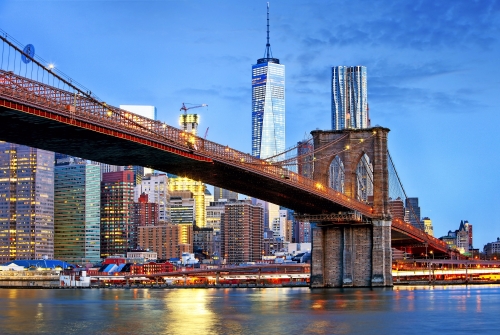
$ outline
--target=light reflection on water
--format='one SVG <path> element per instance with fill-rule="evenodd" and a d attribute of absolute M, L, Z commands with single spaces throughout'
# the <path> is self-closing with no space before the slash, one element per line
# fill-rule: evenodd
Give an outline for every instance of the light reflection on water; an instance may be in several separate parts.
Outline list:
<path fill-rule="evenodd" d="M 419 287 L 396 287 L 392 289 L 326 289 L 290 288 L 242 289 L 176 289 L 166 290 L 154 289 L 30 290 L 0 289 L 0 334 L 234 334 L 387 334 L 396 333 L 403 334 L 442 333 L 443 329 L 448 333 L 470 333 L 497 334 L 500 327 L 498 315 L 500 311 L 500 286 L 487 286 Z"/>

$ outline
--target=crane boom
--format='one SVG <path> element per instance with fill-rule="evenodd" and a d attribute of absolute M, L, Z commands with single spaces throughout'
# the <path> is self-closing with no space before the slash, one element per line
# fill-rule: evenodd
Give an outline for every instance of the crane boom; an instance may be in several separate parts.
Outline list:
<path fill-rule="evenodd" d="M 202 107 L 206 107 L 209 105 L 205 104 L 195 105 L 194 106 L 186 107 L 184 102 L 183 104 L 182 102 L 182 108 L 181 106 L 180 111 L 184 111 L 184 114 L 187 114 L 187 111 L 191 109 Z"/>

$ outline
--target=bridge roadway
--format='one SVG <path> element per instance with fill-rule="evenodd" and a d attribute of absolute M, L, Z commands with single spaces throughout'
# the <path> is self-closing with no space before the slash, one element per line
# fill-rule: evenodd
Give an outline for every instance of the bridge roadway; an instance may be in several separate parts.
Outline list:
<path fill-rule="evenodd" d="M 373 217 L 371 207 L 348 197 L 343 194 L 283 168 L 239 151 L 192 135 L 160 122 L 142 117 L 95 100 L 87 96 L 75 94 L 0 70 L 0 140 L 8 141 L 115 165 L 140 165 L 202 181 L 207 183 L 278 204 L 299 212 L 313 214 L 355 210 L 368 217 Z"/>
<path fill-rule="evenodd" d="M 369 205 L 357 201 L 326 186 L 287 170 L 277 165 L 225 146 L 192 135 L 158 121 L 148 119 L 100 102 L 83 92 L 70 92 L 35 81 L 0 69 L 0 140 L 16 143 L 115 165 L 140 165 L 198 180 L 287 207 L 299 213 L 316 214 L 355 211 L 368 218 L 375 218 L 376 214 Z M 438 251 L 446 252 L 447 248 L 442 242 L 419 231 L 413 231 L 396 222 L 393 226 L 397 235 L 402 233 L 402 240 L 423 242 Z"/>

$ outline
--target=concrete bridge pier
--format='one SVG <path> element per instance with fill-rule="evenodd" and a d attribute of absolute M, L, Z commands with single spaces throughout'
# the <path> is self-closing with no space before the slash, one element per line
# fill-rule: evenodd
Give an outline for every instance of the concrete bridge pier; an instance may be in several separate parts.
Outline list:
<path fill-rule="evenodd" d="M 312 252 L 311 277 L 311 288 L 338 287 L 363 287 L 392 286 L 392 275 L 391 232 L 390 221 L 373 221 L 372 224 L 364 224 L 324 225 L 313 229 L 312 238 Z"/>

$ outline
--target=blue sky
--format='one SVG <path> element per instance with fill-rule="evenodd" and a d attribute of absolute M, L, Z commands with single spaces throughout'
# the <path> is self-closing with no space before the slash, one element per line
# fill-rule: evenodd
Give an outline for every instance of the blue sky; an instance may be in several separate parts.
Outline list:
<path fill-rule="evenodd" d="M 368 70 L 368 97 L 372 124 L 390 128 L 389 147 L 408 196 L 419 197 L 422 214 L 431 218 L 438 237 L 458 228 L 461 219 L 474 224 L 474 246 L 478 248 L 500 236 L 499 196 L 500 182 L 499 126 L 500 66 L 500 1 L 488 0 L 327 1 L 272 0 L 271 5 L 271 44 L 273 55 L 286 65 L 286 140 L 288 148 L 305 137 L 312 129 L 330 129 L 330 68 L 339 65 L 365 65 Z M 4 1 L 0 2 L 1 28 L 23 44 L 33 43 L 37 54 L 86 87 L 109 104 L 145 104 L 157 106 L 160 120 L 176 126 L 181 103 L 209 104 L 208 108 L 197 109 L 201 116 L 200 134 L 209 126 L 208 139 L 247 152 L 251 152 L 251 65 L 264 55 L 266 39 L 266 1 L 249 0 L 133 1 Z"/>

